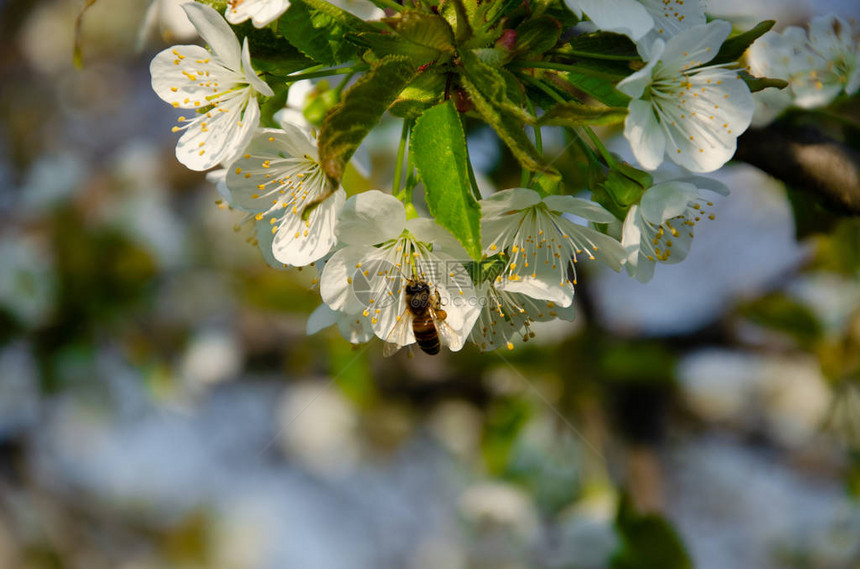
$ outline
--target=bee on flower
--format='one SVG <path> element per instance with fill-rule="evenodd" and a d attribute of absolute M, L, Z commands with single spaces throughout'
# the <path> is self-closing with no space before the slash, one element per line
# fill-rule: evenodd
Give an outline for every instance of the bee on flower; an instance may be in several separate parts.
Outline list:
<path fill-rule="evenodd" d="M 336 230 L 339 241 L 345 246 L 336 251 L 326 263 L 320 279 L 320 292 L 324 302 L 333 310 L 347 312 L 357 303 L 364 307 L 360 315 L 368 321 L 376 336 L 391 345 L 394 349 L 416 343 L 416 335 L 412 325 L 416 315 L 407 305 L 409 295 L 423 294 L 426 287 L 427 302 L 445 312 L 444 325 L 438 328 L 438 341 L 452 351 L 459 351 L 463 346 L 478 316 L 479 310 L 472 281 L 463 264 L 468 257 L 459 244 L 448 232 L 428 218 L 408 219 L 403 203 L 394 197 L 372 189 L 351 197 L 345 204 Z"/>

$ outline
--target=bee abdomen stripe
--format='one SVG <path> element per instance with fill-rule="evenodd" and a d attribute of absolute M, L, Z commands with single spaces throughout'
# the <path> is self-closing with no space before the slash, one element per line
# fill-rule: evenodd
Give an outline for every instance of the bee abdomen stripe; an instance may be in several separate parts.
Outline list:
<path fill-rule="evenodd" d="M 413 322 L 413 333 L 420 348 L 425 352 L 429 354 L 437 354 L 440 350 L 440 344 L 438 334 L 432 318 L 416 318 Z"/>

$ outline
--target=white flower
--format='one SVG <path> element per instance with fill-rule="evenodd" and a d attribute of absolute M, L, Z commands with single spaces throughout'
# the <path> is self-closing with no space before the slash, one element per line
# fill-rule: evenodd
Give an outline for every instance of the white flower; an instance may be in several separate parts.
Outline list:
<path fill-rule="evenodd" d="M 572 214 L 594 222 L 609 223 L 616 217 L 594 202 L 570 196 L 552 196 L 542 199 L 536 191 L 522 188 L 514 188 L 497 193 L 481 201 L 483 219 L 482 229 L 486 255 L 504 253 L 507 259 L 506 267 L 496 279 L 496 289 L 524 294 L 533 298 L 551 301 L 563 307 L 571 306 L 574 291 L 576 255 L 583 253 L 592 259 L 597 257 L 616 271 L 620 269 L 625 253 L 617 241 L 595 230 L 578 225 L 562 214 Z"/>
<path fill-rule="evenodd" d="M 754 94 L 756 105 L 756 114 L 754 122 L 757 126 L 767 124 L 788 107 L 793 105 L 808 109 L 825 106 L 832 102 L 843 90 L 849 95 L 857 92 L 860 87 L 860 51 L 848 23 L 835 15 L 817 17 L 810 23 L 809 34 L 800 27 L 788 27 L 780 33 L 769 32 L 757 40 L 749 49 L 746 56 L 749 70 L 753 75 L 782 79 L 789 83 L 789 88 L 780 90 L 769 88 Z"/>
<path fill-rule="evenodd" d="M 645 191 L 639 204 L 631 207 L 624 221 L 622 232 L 622 243 L 628 254 L 626 265 L 628 273 L 642 282 L 648 282 L 653 277 L 655 262 L 675 263 L 685 259 L 694 236 L 693 228 L 703 218 L 713 219 L 714 215 L 706 210 L 714 204 L 702 196 L 703 189 L 727 196 L 728 190 L 722 183 L 706 178 L 694 177 L 686 180 L 675 180 L 654 185 Z"/>
<path fill-rule="evenodd" d="M 174 131 L 185 130 L 176 147 L 176 158 L 190 169 L 200 171 L 209 169 L 222 162 L 228 162 L 241 153 L 259 123 L 260 111 L 257 101 L 257 92 L 270 97 L 274 94 L 271 88 L 257 76 L 251 65 L 247 39 L 241 47 L 231 28 L 213 8 L 197 3 L 189 3 L 183 7 L 202 38 L 210 45 L 211 53 L 200 46 L 188 45 L 173 46 L 159 53 L 151 62 L 152 87 L 159 97 L 178 108 L 199 110 L 192 118 L 179 117 L 180 127 L 174 127 Z"/>
<path fill-rule="evenodd" d="M 416 342 L 412 329 L 412 315 L 406 308 L 405 287 L 407 280 L 416 278 L 427 283 L 433 293 L 438 292 L 440 303 L 447 316 L 442 323 L 436 322 L 441 343 L 454 352 L 461 349 L 478 316 L 479 309 L 471 280 L 463 265 L 466 255 L 453 237 L 429 218 L 407 219 L 403 204 L 394 197 L 372 189 L 352 197 L 348 200 L 340 217 L 337 234 L 346 247 L 335 252 L 326 264 L 320 279 L 320 291 L 324 302 L 332 309 L 349 313 L 357 303 L 363 306 L 362 316 L 369 321 L 376 336 L 399 347 Z"/>
<path fill-rule="evenodd" d="M 799 62 L 800 68 L 793 69 L 791 80 L 798 106 L 809 108 L 826 105 L 844 89 L 845 93 L 852 95 L 860 89 L 860 48 L 852 35 L 852 30 L 850 24 L 838 16 L 830 15 L 814 18 L 809 25 L 808 53 L 805 61 Z"/>
<path fill-rule="evenodd" d="M 329 192 L 328 180 L 319 162 L 316 145 L 301 128 L 283 121 L 280 129 L 260 129 L 245 150 L 244 154 L 230 166 L 227 176 L 227 186 L 230 192 L 230 204 L 235 208 L 254 213 L 260 229 L 259 243 L 262 248 L 269 247 L 274 259 L 285 265 L 303 266 L 320 259 L 327 254 L 336 243 L 335 226 L 345 200 L 345 191 L 339 188 L 322 202 L 316 202 Z M 306 206 L 317 204 L 305 221 L 302 216 Z M 268 240 L 264 236 L 266 232 L 274 237 Z"/>
<path fill-rule="evenodd" d="M 566 5 L 581 18 L 584 13 L 600 29 L 625 34 L 635 41 L 639 41 L 651 31 L 661 36 L 668 37 L 692 25 L 702 24 L 706 21 L 701 0 L 565 0 Z"/>
<path fill-rule="evenodd" d="M 599 29 L 616 32 L 627 35 L 635 41 L 640 39 L 654 27 L 654 22 L 652 17 L 641 3 L 635 0 L 565 0 L 566 6 L 580 18 L 585 14 Z"/>
<path fill-rule="evenodd" d="M 639 47 L 648 65 L 619 83 L 618 89 L 632 97 L 624 131 L 638 162 L 647 169 L 655 169 L 661 164 L 665 152 L 676 163 L 694 172 L 706 172 L 718 169 L 733 156 L 736 148 L 736 139 L 750 124 L 754 106 L 752 96 L 746 84 L 732 71 L 719 66 L 702 66 L 717 55 L 720 47 L 731 31 L 731 25 L 723 21 L 716 21 L 709 24 L 691 27 L 666 41 L 657 39 L 648 50 Z"/>
<path fill-rule="evenodd" d="M 262 28 L 280 17 L 287 9 L 290 5 L 289 0 L 228 0 L 225 14 L 226 20 L 232 24 L 238 24 L 250 19 L 255 27 Z"/>
<path fill-rule="evenodd" d="M 768 32 L 754 42 L 747 52 L 746 57 L 749 72 L 754 76 L 780 79 L 791 82 L 792 70 L 799 66 L 798 61 L 807 61 L 806 34 L 802 29 L 797 27 L 785 28 L 782 33 Z M 768 88 L 752 94 L 756 105 L 752 124 L 756 126 L 762 126 L 769 123 L 794 102 L 794 97 L 791 88 L 780 89 Z"/>
<path fill-rule="evenodd" d="M 575 315 L 573 305 L 562 307 L 551 301 L 534 299 L 526 295 L 497 289 L 491 281 L 485 281 L 476 285 L 476 291 L 481 310 L 479 317 L 470 335 L 470 339 L 481 351 L 488 351 L 504 346 L 512 350 L 514 346 L 512 340 L 516 337 L 521 337 L 524 342 L 535 336 L 529 326 L 536 321 L 547 321 L 557 318 L 572 321 Z"/>
<path fill-rule="evenodd" d="M 654 20 L 654 26 L 653 31 L 659 36 L 666 38 L 673 36 L 688 28 L 698 25 L 705 24 L 707 20 L 705 14 L 703 0 L 640 0 Z"/>

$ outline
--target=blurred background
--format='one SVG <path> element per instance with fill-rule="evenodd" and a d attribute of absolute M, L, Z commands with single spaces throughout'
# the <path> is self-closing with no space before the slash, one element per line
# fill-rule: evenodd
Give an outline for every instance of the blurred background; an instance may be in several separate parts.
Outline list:
<path fill-rule="evenodd" d="M 686 262 L 660 267 L 649 285 L 587 265 L 576 293 L 577 320 L 535 326 L 536 338 L 510 352 L 482 354 L 469 345 L 461 353 L 382 359 L 380 341 L 354 349 L 333 328 L 307 337 L 306 319 L 319 302 L 315 269 L 279 271 L 266 266 L 240 213 L 228 209 L 204 176 L 179 166 L 173 155 L 176 111 L 151 92 L 148 64 L 156 52 L 175 43 L 193 42 L 193 31 L 170 1 L 100 0 L 87 12 L 81 28 L 83 68 L 72 65 L 75 21 L 83 2 L 64 0 L 0 0 L 0 241 L 0 568 L 5 569 L 352 569 L 798 568 L 858 569 L 860 559 L 860 220 L 833 214 L 809 197 L 744 164 L 731 164 L 717 175 L 733 192 L 716 204 L 716 220 L 700 226 Z M 709 11 L 744 26 L 771 17 L 782 27 L 833 10 L 848 18 L 860 17 L 857 1 L 710 0 Z M 469 143 L 484 186 L 510 188 L 520 176 L 490 132 L 472 125 Z M 365 145 L 375 176 L 367 187 L 389 184 L 400 122 L 379 127 Z M 856 119 L 841 133 L 855 148 L 860 138 Z"/>

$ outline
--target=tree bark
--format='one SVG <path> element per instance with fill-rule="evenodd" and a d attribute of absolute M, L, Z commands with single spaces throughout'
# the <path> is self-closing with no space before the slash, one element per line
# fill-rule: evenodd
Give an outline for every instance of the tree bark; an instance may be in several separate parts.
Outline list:
<path fill-rule="evenodd" d="M 739 138 L 736 159 L 753 165 L 793 187 L 814 192 L 823 197 L 830 206 L 850 215 L 860 215 L 860 154 L 812 127 L 798 127 L 779 125 L 772 125 L 761 129 L 750 129 Z"/>

